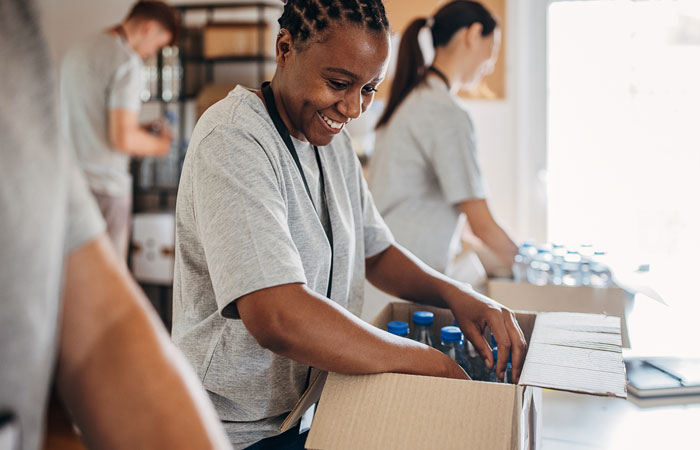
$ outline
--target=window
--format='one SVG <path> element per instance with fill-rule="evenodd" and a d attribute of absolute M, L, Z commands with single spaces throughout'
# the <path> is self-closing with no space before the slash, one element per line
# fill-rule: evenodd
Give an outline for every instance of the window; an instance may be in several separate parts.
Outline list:
<path fill-rule="evenodd" d="M 548 33 L 547 180 L 548 240 L 571 244 L 588 242 L 609 252 L 611 259 L 628 267 L 642 263 L 650 263 L 655 285 L 670 304 L 687 306 L 699 304 L 696 283 L 700 267 L 700 2 L 663 0 L 649 1 L 589 1 L 553 1 L 549 7 Z"/>

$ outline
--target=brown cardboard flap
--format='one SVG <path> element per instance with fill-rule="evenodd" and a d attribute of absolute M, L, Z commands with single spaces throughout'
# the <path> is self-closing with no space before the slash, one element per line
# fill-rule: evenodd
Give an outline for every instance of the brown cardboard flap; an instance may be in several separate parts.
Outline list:
<path fill-rule="evenodd" d="M 280 428 L 280 432 L 284 432 L 292 428 L 301 418 L 304 414 L 312 405 L 318 401 L 321 396 L 328 373 L 314 368 L 312 368 L 309 382 L 309 386 L 295 406 L 285 419 Z"/>
<path fill-rule="evenodd" d="M 538 286 L 528 283 L 495 279 L 488 282 L 488 295 L 511 309 L 538 312 L 569 312 L 599 314 L 621 317 L 622 342 L 624 347 L 630 347 L 626 318 L 626 312 L 631 306 L 634 298 L 624 290 L 616 287 L 602 288 L 596 288 L 589 286 L 568 286 L 552 285 Z"/>
<path fill-rule="evenodd" d="M 512 385 L 477 382 L 387 373 L 383 374 L 354 376 L 331 373 L 328 377 L 306 445 L 306 449 L 323 450 L 393 450 L 457 449 L 472 448 L 509 449 L 514 431 L 514 414 L 522 388 Z"/>
<path fill-rule="evenodd" d="M 538 313 L 536 319 L 519 385 L 536 386 L 560 390 L 615 397 L 626 398 L 626 376 L 621 346 L 620 321 L 618 317 L 593 314 L 571 313 Z"/>

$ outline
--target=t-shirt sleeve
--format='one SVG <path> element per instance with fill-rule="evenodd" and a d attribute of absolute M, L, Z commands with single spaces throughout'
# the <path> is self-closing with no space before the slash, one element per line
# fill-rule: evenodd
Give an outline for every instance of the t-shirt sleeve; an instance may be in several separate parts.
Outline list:
<path fill-rule="evenodd" d="M 365 258 L 369 258 L 378 254 L 385 250 L 394 243 L 394 238 L 390 230 L 384 221 L 376 207 L 370 191 L 368 187 L 360 165 L 358 160 L 357 164 L 357 170 L 360 184 L 363 219 L 364 244 L 365 248 Z"/>
<path fill-rule="evenodd" d="M 74 250 L 97 237 L 105 228 L 105 224 L 94 198 L 88 189 L 82 173 L 74 159 L 75 158 L 71 158 L 70 176 L 68 190 L 67 219 L 68 221 L 66 231 L 65 242 L 66 250 L 68 253 Z"/>
<path fill-rule="evenodd" d="M 444 113 L 439 115 L 442 122 L 439 133 L 432 132 L 431 152 L 430 156 L 437 178 L 446 201 L 450 204 L 455 205 L 465 200 L 486 198 L 486 191 L 482 177 L 477 155 L 473 124 L 466 113 L 458 114 L 451 110 L 451 114 Z"/>
<path fill-rule="evenodd" d="M 140 93 L 142 88 L 141 73 L 142 64 L 136 58 L 132 58 L 120 66 L 115 73 L 110 86 L 108 105 L 109 109 L 123 109 L 133 111 L 139 111 L 141 107 Z"/>
<path fill-rule="evenodd" d="M 225 126 L 218 126 L 199 143 L 193 162 L 193 203 L 196 223 L 219 310 L 223 314 L 231 314 L 228 306 L 240 297 L 258 290 L 284 284 L 307 282 L 298 250 L 293 240 L 288 226 L 286 202 L 283 197 L 280 182 L 266 153 L 258 142 Z"/>

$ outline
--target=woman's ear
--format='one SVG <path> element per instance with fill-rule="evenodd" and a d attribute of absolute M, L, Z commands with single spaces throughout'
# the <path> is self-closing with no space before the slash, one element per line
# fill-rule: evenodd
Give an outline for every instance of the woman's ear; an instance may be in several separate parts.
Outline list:
<path fill-rule="evenodd" d="M 288 58 L 293 46 L 293 40 L 290 32 L 286 29 L 282 28 L 277 36 L 276 43 L 276 61 L 278 66 L 283 67 Z"/>
<path fill-rule="evenodd" d="M 473 48 L 478 43 L 482 36 L 483 28 L 483 24 L 476 22 L 470 26 L 465 29 L 465 36 L 467 48 Z"/>

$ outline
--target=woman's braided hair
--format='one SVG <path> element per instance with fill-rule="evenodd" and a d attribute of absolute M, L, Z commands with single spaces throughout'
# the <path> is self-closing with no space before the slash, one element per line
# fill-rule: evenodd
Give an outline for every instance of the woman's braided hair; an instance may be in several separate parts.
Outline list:
<path fill-rule="evenodd" d="M 381 0 L 288 0 L 285 4 L 283 14 L 278 20 L 280 27 L 288 30 L 294 40 L 301 43 L 322 32 L 335 22 L 356 24 L 373 31 L 388 31 L 389 26 L 384 7 Z"/>

